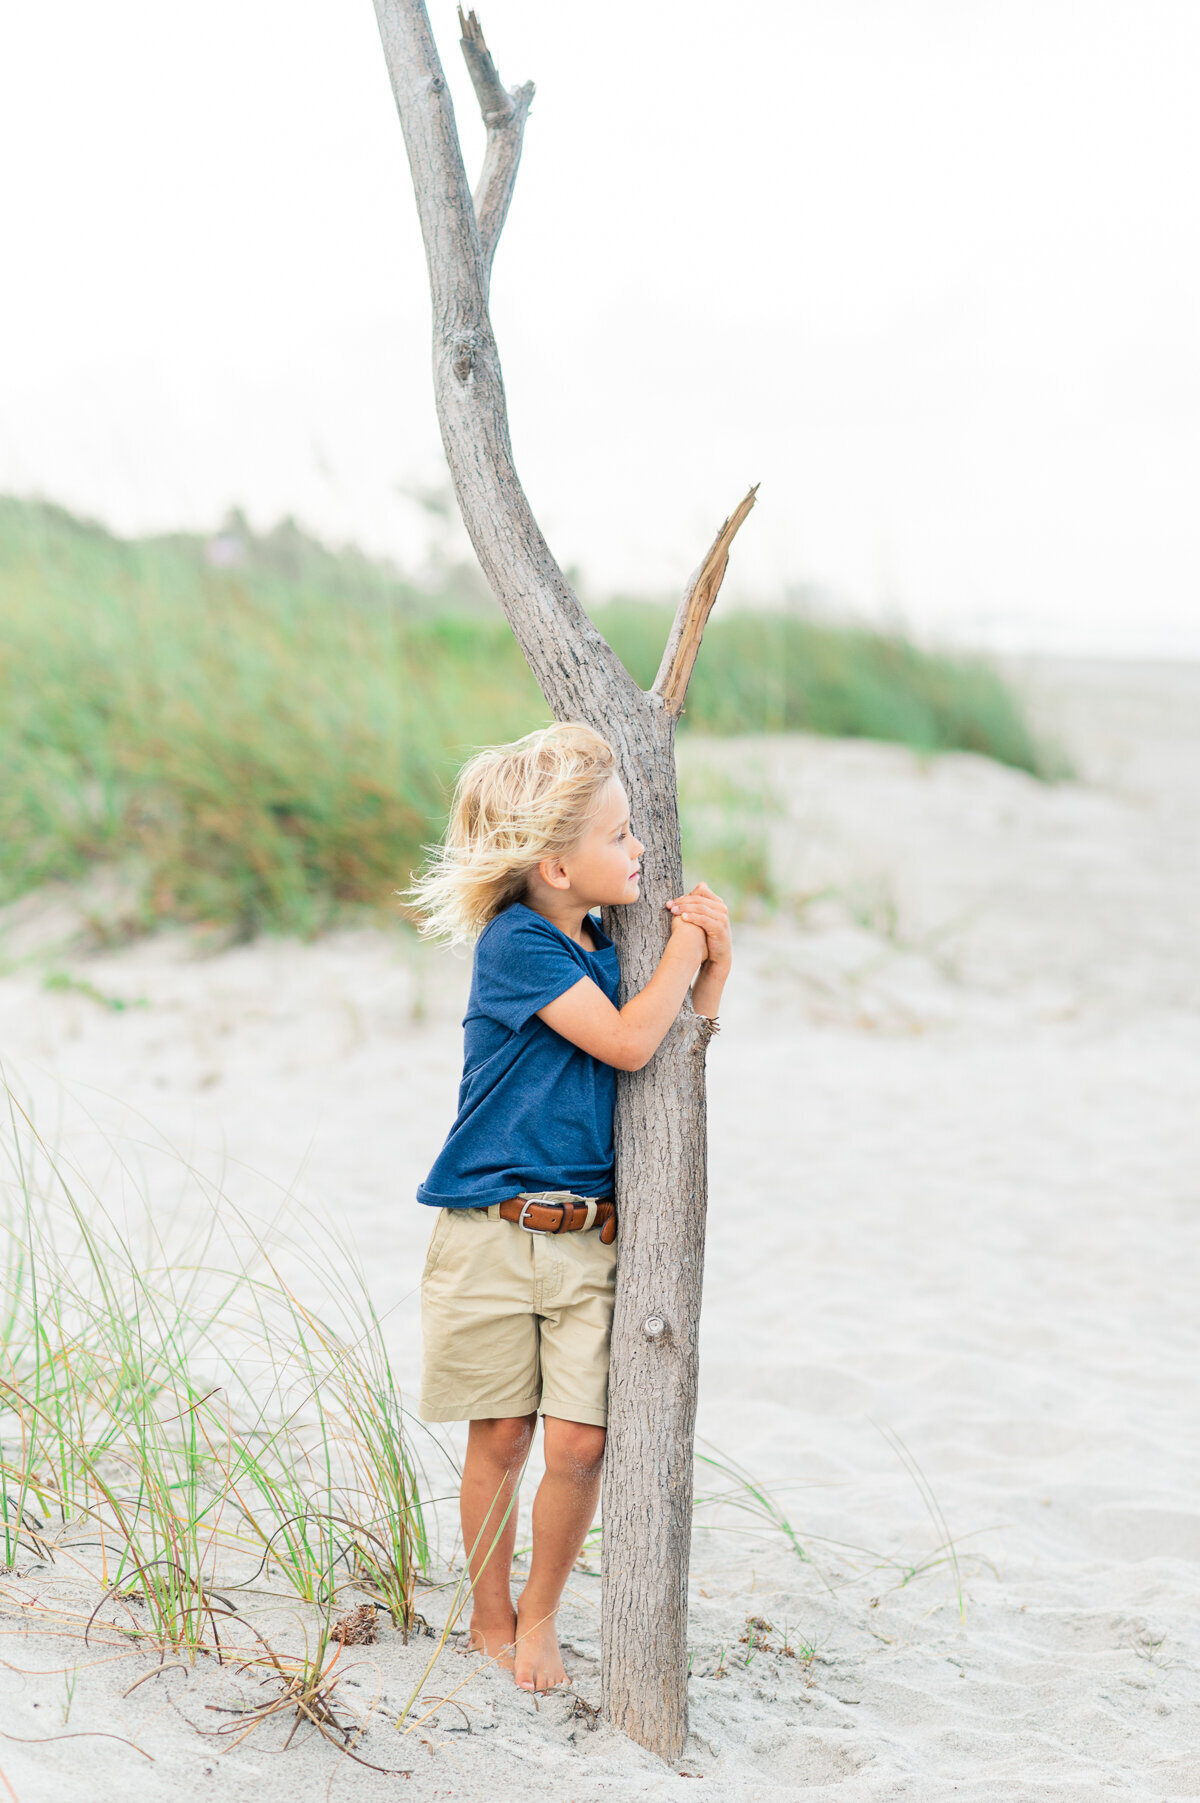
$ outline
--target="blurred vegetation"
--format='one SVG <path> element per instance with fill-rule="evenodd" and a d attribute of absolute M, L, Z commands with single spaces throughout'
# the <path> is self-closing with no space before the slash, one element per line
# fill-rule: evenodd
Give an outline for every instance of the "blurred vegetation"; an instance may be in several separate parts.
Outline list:
<path fill-rule="evenodd" d="M 1058 774 L 1037 742 L 1013 692 L 993 667 L 981 658 L 937 653 L 920 647 L 900 633 L 824 621 L 798 613 L 738 611 L 712 618 L 689 686 L 685 719 L 690 729 L 716 735 L 756 732 L 806 732 L 900 742 L 923 752 L 962 750 L 977 752 L 1042 777 Z M 646 687 L 655 677 L 672 610 L 620 601 L 594 613 L 636 680 Z"/>
<path fill-rule="evenodd" d="M 781 899 L 773 877 L 770 849 L 770 823 L 787 812 L 762 770 L 744 770 L 738 778 L 704 764 L 689 766 L 690 760 L 679 772 L 679 801 L 684 844 L 684 886 L 702 879 L 728 901 L 735 918 L 775 906 Z"/>
<path fill-rule="evenodd" d="M 125 867 L 137 896 L 129 931 L 167 919 L 214 921 L 246 935 L 265 930 L 313 934 L 354 908 L 390 911 L 423 847 L 438 834 L 452 776 L 470 747 L 515 737 L 545 719 L 545 708 L 499 610 L 486 596 L 476 571 L 442 561 L 424 587 L 357 552 L 328 550 L 290 523 L 257 537 L 237 515 L 212 539 L 180 534 L 125 541 L 52 505 L 0 499 L 0 902 L 54 879 L 78 879 L 99 863 Z M 713 620 L 690 690 L 684 729 L 717 734 L 806 731 L 897 740 L 923 751 L 971 749 L 1042 776 L 1053 773 L 1004 681 L 982 662 L 930 653 L 895 635 L 788 614 L 741 613 Z M 669 625 L 670 608 L 622 600 L 592 612 L 640 683 L 652 681 Z"/>

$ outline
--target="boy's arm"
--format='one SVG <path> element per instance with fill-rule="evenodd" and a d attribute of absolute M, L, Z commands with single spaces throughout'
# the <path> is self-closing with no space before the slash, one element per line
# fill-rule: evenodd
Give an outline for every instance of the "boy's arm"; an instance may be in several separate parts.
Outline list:
<path fill-rule="evenodd" d="M 722 932 L 728 969 L 728 915 L 723 903 L 702 888 L 670 904 L 672 911 L 671 937 L 656 970 L 647 985 L 618 1010 L 595 983 L 586 977 L 538 1012 L 540 1018 L 556 1032 L 601 1061 L 622 1070 L 638 1070 L 647 1064 L 673 1024 L 698 968 L 702 971 L 696 990 L 700 990 L 711 962 L 709 932 L 720 945 Z M 713 993 L 718 998 L 726 976 L 723 972 Z M 716 1012 L 714 1004 L 699 1011 Z"/>

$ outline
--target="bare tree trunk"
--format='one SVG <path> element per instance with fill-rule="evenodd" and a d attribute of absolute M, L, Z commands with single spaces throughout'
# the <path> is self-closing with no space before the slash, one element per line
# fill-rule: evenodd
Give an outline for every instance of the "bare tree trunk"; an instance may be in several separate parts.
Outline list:
<path fill-rule="evenodd" d="M 504 90 L 474 14 L 459 14 L 463 50 L 488 132 L 483 174 L 472 201 L 450 99 L 423 0 L 374 0 L 409 159 L 431 279 L 435 397 L 445 450 L 460 509 L 480 564 L 556 717 L 583 720 L 605 734 L 617 754 L 645 852 L 641 902 L 608 913 L 605 924 L 618 945 L 624 996 L 642 989 L 658 963 L 670 929 L 664 905 L 682 886 L 673 735 L 707 616 L 723 577 L 730 542 L 754 502 L 753 490 L 726 523 L 683 598 L 654 689 L 642 692 L 584 612 L 540 532 L 513 466 L 501 372 L 487 305 L 491 263 L 512 193 L 533 86 Z M 618 1263 L 604 1493 L 603 1682 L 605 1714 L 614 1724 L 665 1758 L 678 1757 L 687 1732 L 686 1630 L 699 1320 L 706 1202 L 704 1055 L 710 1030 L 687 1006 L 647 1068 L 620 1078 L 616 1122 Z"/>

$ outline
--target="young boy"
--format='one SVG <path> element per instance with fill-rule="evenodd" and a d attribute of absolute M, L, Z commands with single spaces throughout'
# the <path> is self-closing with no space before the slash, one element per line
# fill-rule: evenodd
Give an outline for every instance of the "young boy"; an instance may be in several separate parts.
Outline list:
<path fill-rule="evenodd" d="M 429 1421 L 470 1421 L 459 1506 L 473 1589 L 471 1644 L 514 1671 L 517 1685 L 538 1692 L 566 1681 L 554 1623 L 562 1592 L 596 1511 L 605 1434 L 609 1342 L 616 1252 L 612 1196 L 615 1071 L 640 1069 L 655 1054 L 691 989 L 694 1010 L 714 1019 L 732 959 L 728 910 L 704 884 L 671 903 L 671 937 L 650 983 L 619 1009 L 617 955 L 591 910 L 637 902 L 642 846 L 631 832 L 628 802 L 608 743 L 585 726 L 564 723 L 475 757 L 460 776 L 445 844 L 414 890 L 429 932 L 476 945 L 457 1119 L 417 1198 L 438 1210 L 422 1282 L 423 1362 L 421 1413 Z M 540 1412 L 545 1420 L 545 1472 L 533 1506 L 533 1544 L 527 1581 L 514 1608 L 510 1582 L 516 1527 L 515 1492 Z"/>

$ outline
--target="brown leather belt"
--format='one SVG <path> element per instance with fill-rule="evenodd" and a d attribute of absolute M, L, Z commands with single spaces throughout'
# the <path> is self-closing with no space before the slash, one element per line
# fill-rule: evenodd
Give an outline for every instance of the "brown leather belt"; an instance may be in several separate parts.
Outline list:
<path fill-rule="evenodd" d="M 601 1243 L 611 1244 L 616 1238 L 615 1204 L 609 1199 L 591 1203 L 538 1201 L 517 1197 L 498 1204 L 500 1217 L 533 1232 L 551 1234 L 579 1231 L 599 1225 Z"/>

